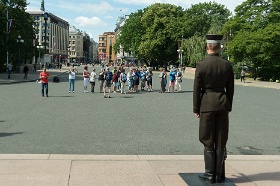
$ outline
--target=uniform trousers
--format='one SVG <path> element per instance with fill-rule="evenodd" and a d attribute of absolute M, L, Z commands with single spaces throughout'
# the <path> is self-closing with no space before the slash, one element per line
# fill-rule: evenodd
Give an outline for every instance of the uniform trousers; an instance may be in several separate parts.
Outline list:
<path fill-rule="evenodd" d="M 224 151 L 228 138 L 229 124 L 228 111 L 226 110 L 220 110 L 222 111 L 218 111 L 204 112 L 200 113 L 199 134 L 199 138 L 200 142 L 204 145 L 206 151 L 210 151 L 217 150 Z"/>

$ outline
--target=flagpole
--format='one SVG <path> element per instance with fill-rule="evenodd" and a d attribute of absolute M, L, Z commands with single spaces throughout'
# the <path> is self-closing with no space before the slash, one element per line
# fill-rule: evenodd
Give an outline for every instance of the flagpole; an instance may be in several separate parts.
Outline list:
<path fill-rule="evenodd" d="M 8 68 L 9 58 L 7 57 L 9 57 L 8 53 L 9 55 L 8 46 L 8 36 L 9 32 L 8 34 L 9 29 L 9 25 L 8 14 L 8 7 L 9 1 L 7 0 L 6 7 L 6 14 L 7 18 L 6 33 L 6 56 L 7 54 L 6 58 L 7 62 L 6 60 L 6 68 Z M 8 73 L 9 75 L 9 72 Z"/>

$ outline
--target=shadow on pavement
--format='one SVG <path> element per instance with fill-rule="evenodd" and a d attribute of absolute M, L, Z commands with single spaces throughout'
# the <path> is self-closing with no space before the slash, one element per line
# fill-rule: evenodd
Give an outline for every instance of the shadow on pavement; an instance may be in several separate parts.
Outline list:
<path fill-rule="evenodd" d="M 65 98 L 71 97 L 75 97 L 73 96 L 49 96 L 49 98 L 53 97 L 54 98 L 59 97 L 57 98 L 62 97 L 67 97 Z"/>
<path fill-rule="evenodd" d="M 14 133 L 0 133 L 0 137 L 4 137 L 11 136 L 18 134 L 23 134 L 23 132 L 18 132 Z"/>
<path fill-rule="evenodd" d="M 235 183 L 248 183 L 246 182 L 250 183 L 253 181 L 251 180 L 258 181 L 280 181 L 280 172 L 268 172 L 266 173 L 262 173 L 247 175 L 240 173 L 238 174 L 241 174 L 235 177 L 237 178 L 231 178 L 231 180 Z M 245 180 L 241 178 L 246 178 L 244 177 L 250 178 Z"/>
<path fill-rule="evenodd" d="M 179 173 L 180 177 L 185 181 L 188 186 L 205 186 L 209 185 L 213 186 L 217 186 L 221 185 L 226 186 L 237 186 L 232 182 L 230 182 L 232 181 L 226 178 L 226 179 L 224 183 L 220 183 L 208 184 L 202 181 L 198 178 L 198 173 Z"/>

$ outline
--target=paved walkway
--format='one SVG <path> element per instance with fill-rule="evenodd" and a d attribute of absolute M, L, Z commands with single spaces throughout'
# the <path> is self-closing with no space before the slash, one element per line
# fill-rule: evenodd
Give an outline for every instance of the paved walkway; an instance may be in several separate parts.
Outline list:
<path fill-rule="evenodd" d="M 21 154 L 17 155 L 11 154 L 2 154 L 0 157 L 0 178 L 2 186 L 72 186 L 76 185 L 85 186 L 163 186 L 201 186 L 205 185 L 198 178 L 198 173 L 202 173 L 204 165 L 203 156 L 199 155 L 176 155 L 172 156 L 158 155 L 70 155 L 48 154 L 31 154 L 33 155 Z M 265 156 L 257 155 L 253 156 L 237 155 L 229 155 L 226 161 L 226 182 L 223 184 L 212 184 L 215 185 L 222 185 L 229 186 L 233 185 L 256 186 L 266 186 L 280 185 L 280 156 Z"/>
<path fill-rule="evenodd" d="M 205 185 L 197 177 L 198 173 L 202 173 L 204 165 L 203 156 L 199 155 L 75 155 L 43 154 L 0 154 L 0 185 L 3 186 L 64 186 L 74 186 L 78 185 L 83 186 L 142 186 L 186 186 L 184 185 L 194 186 Z M 226 161 L 226 175 L 227 179 L 225 184 L 212 184 L 215 185 L 224 185 L 265 186 L 280 185 L 280 155 L 229 155 Z M 34 81 L 38 78 L 39 72 L 34 73 L 30 73 L 27 80 L 23 80 L 23 74 L 12 74 L 10 80 L 7 79 L 7 74 L 0 74 L 0 84 L 6 84 L 27 82 Z M 236 80 L 236 85 L 280 89 L 280 83 L 255 81 L 250 80 L 245 83 L 241 83 L 240 80 Z M 60 75 L 68 70 L 67 66 L 60 71 L 56 69 L 47 70 L 53 75 Z M 194 69 L 188 68 L 185 73 L 185 77 L 193 80 L 194 74 Z"/>

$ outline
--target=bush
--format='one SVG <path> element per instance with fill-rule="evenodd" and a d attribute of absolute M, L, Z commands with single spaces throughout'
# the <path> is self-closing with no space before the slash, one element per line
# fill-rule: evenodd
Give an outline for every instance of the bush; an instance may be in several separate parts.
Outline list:
<path fill-rule="evenodd" d="M 266 81 L 269 81 L 271 79 L 273 81 L 278 80 L 276 79 L 280 79 L 280 65 L 271 65 L 273 66 L 265 67 L 260 67 L 258 70 L 258 78 L 259 76 L 262 80 Z"/>

